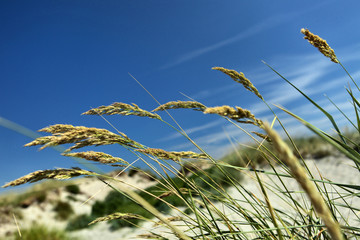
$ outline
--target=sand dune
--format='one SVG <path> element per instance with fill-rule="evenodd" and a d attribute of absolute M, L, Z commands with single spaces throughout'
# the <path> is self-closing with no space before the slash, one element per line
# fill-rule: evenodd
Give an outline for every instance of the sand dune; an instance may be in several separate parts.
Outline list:
<path fill-rule="evenodd" d="M 351 160 L 343 157 L 336 157 L 332 156 L 317 160 L 305 160 L 308 166 L 316 179 L 330 179 L 335 182 L 350 184 L 358 184 L 360 181 L 360 177 Z M 95 179 L 80 179 L 77 183 L 80 187 L 82 194 L 77 196 L 78 201 L 69 201 L 67 197 L 71 194 L 63 190 L 56 193 L 49 194 L 49 198 L 56 198 L 71 203 L 76 214 L 90 213 L 92 203 L 97 200 L 103 200 L 111 189 L 101 182 Z M 148 229 L 159 234 L 171 236 L 165 228 L 160 226 L 154 227 L 154 223 L 150 222 L 143 223 L 141 229 L 125 228 L 112 232 L 110 231 L 106 222 L 98 223 L 93 228 L 72 232 L 71 235 L 84 239 L 93 240 L 104 239 L 142 239 L 137 235 L 147 233 Z M 64 228 L 67 222 L 56 220 L 52 205 L 48 204 L 34 204 L 26 208 L 21 210 L 23 217 L 19 222 L 20 228 L 25 228 L 35 222 L 45 224 L 49 227 Z M 150 186 L 155 183 L 136 175 L 130 177 L 125 174 L 119 178 L 128 185 L 145 188 Z M 254 180 L 254 173 L 248 173 L 241 185 L 258 197 L 262 199 L 262 194 L 258 184 Z M 269 191 L 269 196 L 272 206 L 289 212 L 289 207 L 277 196 Z M 8 232 L 16 231 L 16 225 L 12 219 L 5 223 L 0 221 L 0 236 L 4 235 Z M 359 224 L 358 220 L 347 209 L 339 207 L 339 209 L 344 216 L 349 216 L 349 222 L 355 226 Z M 296 191 L 300 190 L 297 183 L 293 179 L 287 178 L 282 178 L 288 189 Z M 279 180 L 273 176 L 260 174 L 265 183 L 280 184 Z M 235 188 L 231 188 L 227 190 L 235 199 L 242 200 L 243 198 Z M 229 218 L 238 217 L 238 215 L 232 217 L 232 212 L 226 207 L 221 207 Z M 299 195 L 294 194 L 294 198 L 298 201 L 308 201 Z M 360 208 L 360 201 L 353 199 L 352 202 L 354 207 Z M 284 170 L 277 166 L 276 171 L 283 172 Z M 334 192 L 335 189 L 326 189 L 330 192 Z M 336 191 L 343 191 L 339 187 Z M 269 169 L 264 169 L 267 171 L 273 171 Z M 176 215 L 176 212 L 170 213 Z M 89 197 L 92 197 L 89 201 Z"/>

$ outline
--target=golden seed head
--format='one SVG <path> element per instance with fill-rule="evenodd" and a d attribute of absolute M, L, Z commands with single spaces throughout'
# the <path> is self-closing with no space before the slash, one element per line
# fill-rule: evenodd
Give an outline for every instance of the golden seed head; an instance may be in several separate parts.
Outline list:
<path fill-rule="evenodd" d="M 53 125 L 39 130 L 39 132 L 44 132 L 56 134 L 54 133 L 61 133 L 69 131 L 75 128 L 75 127 L 71 125 L 61 124 L 55 124 L 57 125 Z"/>
<path fill-rule="evenodd" d="M 222 116 L 227 117 L 241 123 L 254 124 L 252 125 L 262 126 L 262 121 L 256 118 L 255 117 L 250 111 L 239 107 L 236 107 L 236 109 L 226 105 L 222 106 L 205 108 L 204 112 L 206 114 L 216 114 Z M 242 119 L 250 119 L 248 120 L 240 120 Z"/>
<path fill-rule="evenodd" d="M 171 101 L 162 105 L 151 111 L 153 112 L 156 111 L 162 111 L 168 109 L 181 109 L 179 108 L 186 109 L 191 109 L 195 110 L 200 111 L 204 110 L 206 107 L 202 104 L 198 102 L 194 101 Z"/>
<path fill-rule="evenodd" d="M 82 114 L 85 115 L 113 115 L 117 114 L 124 115 L 134 115 L 143 117 L 147 117 L 161 120 L 161 117 L 158 115 L 142 109 L 137 106 L 137 105 L 133 103 L 132 105 L 124 103 L 117 102 L 107 106 L 101 106 L 97 108 L 92 109 Z"/>
<path fill-rule="evenodd" d="M 121 163 L 126 165 L 130 164 L 128 162 L 122 159 L 117 157 L 113 157 L 113 156 L 102 152 L 88 151 L 84 152 L 66 153 L 64 153 L 61 155 L 72 157 L 82 158 L 90 161 L 94 161 L 99 162 L 104 164 Z"/>
<path fill-rule="evenodd" d="M 73 143 L 75 145 L 66 150 L 66 152 L 76 149 L 88 146 L 95 146 L 117 144 L 123 145 L 135 148 L 143 147 L 141 144 L 134 141 L 129 138 L 123 133 L 119 132 L 118 134 L 113 133 L 105 129 L 91 128 L 80 126 L 75 126 L 58 124 L 39 130 L 45 132 L 51 133 L 54 135 L 50 136 L 40 137 L 29 143 L 24 146 L 28 146 L 43 145 L 40 149 L 41 150 L 47 147 L 60 145 L 65 144 Z"/>
<path fill-rule="evenodd" d="M 325 56 L 330 58 L 332 62 L 339 63 L 339 62 L 335 54 L 333 49 L 330 47 L 326 41 L 317 35 L 316 35 L 312 33 L 307 29 L 302 28 L 301 31 L 301 33 L 305 35 L 304 39 L 308 40 L 310 44 L 311 44 L 315 47 Z"/>
<path fill-rule="evenodd" d="M 112 214 L 111 214 L 104 217 L 100 217 L 89 223 L 88 225 L 90 225 L 94 224 L 98 222 L 105 221 L 109 221 L 115 219 L 134 219 L 143 218 L 139 215 L 130 213 L 123 213 L 117 212 Z"/>
<path fill-rule="evenodd" d="M 89 171 L 76 168 L 72 169 L 64 169 L 46 170 L 42 170 L 36 171 L 17 179 L 2 186 L 4 188 L 11 186 L 16 186 L 24 184 L 29 182 L 30 183 L 36 182 L 45 179 L 67 179 L 75 177 L 82 175 L 86 175 L 90 176 L 97 175 L 96 173 Z"/>
<path fill-rule="evenodd" d="M 231 77 L 234 81 L 239 83 L 243 85 L 246 89 L 252 92 L 258 97 L 261 99 L 263 99 L 262 95 L 259 92 L 251 82 L 250 80 L 246 78 L 244 74 L 242 72 L 238 73 L 238 72 L 234 70 L 228 69 L 221 67 L 214 67 L 211 69 L 216 70 L 218 70 L 226 74 Z"/>
<path fill-rule="evenodd" d="M 136 151 L 154 156 L 160 159 L 165 159 L 172 160 L 178 162 L 183 158 L 200 159 L 205 159 L 208 157 L 204 154 L 201 154 L 195 153 L 191 151 L 175 152 L 174 151 L 170 152 L 162 149 L 150 148 L 146 148 L 148 149 L 137 149 Z"/>

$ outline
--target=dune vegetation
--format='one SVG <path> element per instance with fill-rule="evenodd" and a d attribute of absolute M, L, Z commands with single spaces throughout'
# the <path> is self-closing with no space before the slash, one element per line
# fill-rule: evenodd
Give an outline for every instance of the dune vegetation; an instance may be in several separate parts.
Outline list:
<path fill-rule="evenodd" d="M 40 149 L 61 145 L 69 146 L 62 155 L 93 161 L 127 171 L 135 168 L 124 159 L 101 152 L 78 150 L 88 147 L 108 145 L 118 145 L 125 148 L 144 162 L 152 172 L 136 169 L 157 182 L 154 186 L 143 189 L 123 187 L 115 183 L 120 180 L 116 176 L 106 175 L 80 168 L 40 170 L 19 178 L 2 186 L 7 187 L 36 182 L 46 179 L 68 179 L 79 176 L 91 176 L 108 185 L 112 190 L 103 201 L 97 201 L 92 207 L 91 213 L 75 216 L 70 218 L 67 230 L 72 231 L 85 228 L 103 221 L 109 221 L 112 231 L 124 227 L 141 227 L 144 221 L 153 222 L 154 228 L 138 238 L 165 239 L 352 239 L 360 238 L 359 209 L 354 204 L 358 201 L 360 185 L 347 184 L 315 176 L 304 158 L 321 158 L 332 155 L 336 152 L 348 158 L 348 164 L 352 164 L 359 175 L 360 167 L 359 141 L 360 121 L 358 114 L 360 103 L 350 87 L 346 89 L 353 105 L 356 119 L 351 120 L 345 115 L 349 122 L 350 131 L 342 131 L 330 114 L 278 72 L 269 65 L 264 63 L 276 74 L 294 88 L 323 113 L 324 118 L 329 119 L 337 135 L 328 134 L 290 111 L 280 107 L 285 112 L 296 119 L 313 132 L 314 136 L 306 138 L 292 138 L 270 105 L 244 73 L 222 67 L 216 67 L 212 69 L 225 73 L 224 77 L 230 78 L 264 103 L 274 115 L 274 121 L 269 123 L 258 118 L 250 111 L 238 106 L 208 106 L 196 101 L 172 101 L 158 106 L 152 110 L 145 110 L 135 104 L 116 103 L 91 109 L 83 114 L 99 116 L 112 115 L 133 115 L 157 120 L 174 129 L 197 148 L 198 152 L 188 151 L 174 152 L 147 146 L 129 137 L 124 133 L 105 129 L 59 124 L 46 127 L 39 131 L 50 135 L 37 138 L 25 146 L 40 146 Z M 194 114 L 208 114 L 217 115 L 247 134 L 255 144 L 247 148 L 243 147 L 219 160 L 215 159 L 206 152 L 177 125 L 164 120 L 160 114 L 169 114 L 177 109 L 195 110 Z M 306 29 L 301 29 L 305 39 L 331 61 L 341 66 L 355 87 L 356 91 L 360 90 L 356 83 L 326 41 Z M 260 189 L 261 194 L 256 195 L 241 185 L 243 175 L 251 175 L 255 185 Z M 292 190 L 283 182 L 291 178 L 299 187 Z M 270 196 L 275 196 L 282 200 L 283 208 L 273 203 Z M 256 127 L 257 131 L 248 132 L 242 127 L 245 123 Z M 72 210 L 65 212 L 59 212 L 59 218 L 68 218 Z M 287 138 L 281 138 L 279 133 L 273 129 L 276 124 Z M 82 191 L 71 185 L 67 190 L 76 193 Z M 36 197 L 39 202 L 46 197 L 39 193 Z M 59 203 L 59 209 L 65 209 L 64 203 Z M 260 169 L 266 165 L 266 171 Z M 265 176 L 271 179 L 265 181 Z"/>

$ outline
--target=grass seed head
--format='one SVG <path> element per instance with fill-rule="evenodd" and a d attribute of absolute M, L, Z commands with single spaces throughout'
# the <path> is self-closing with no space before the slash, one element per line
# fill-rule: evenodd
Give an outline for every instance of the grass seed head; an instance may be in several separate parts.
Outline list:
<path fill-rule="evenodd" d="M 44 145 L 39 149 L 41 150 L 47 147 L 73 143 L 76 144 L 65 151 L 67 152 L 76 149 L 88 146 L 95 146 L 117 144 L 123 145 L 135 148 L 143 147 L 141 144 L 134 141 L 129 138 L 123 133 L 119 132 L 118 134 L 113 133 L 105 129 L 91 128 L 80 126 L 75 127 L 70 125 L 62 125 L 60 124 L 41 129 L 41 131 L 48 132 L 53 134 L 53 136 L 40 137 L 29 143 L 24 146 L 29 146 Z"/>
<path fill-rule="evenodd" d="M 204 112 L 206 114 L 216 114 L 222 116 L 227 117 L 236 121 L 242 123 L 252 124 L 258 126 L 262 126 L 262 121 L 256 118 L 255 117 L 250 111 L 239 107 L 236 107 L 236 109 L 226 105 L 222 106 L 205 108 Z M 250 119 L 248 120 L 240 120 L 242 119 Z"/>
<path fill-rule="evenodd" d="M 89 223 L 89 225 L 95 224 L 95 223 L 103 221 L 108 221 L 116 219 L 136 219 L 141 218 L 141 216 L 136 214 L 128 213 L 123 213 L 117 212 L 112 214 L 111 214 L 104 217 L 100 217 Z"/>
<path fill-rule="evenodd" d="M 11 186 L 16 186 L 24 184 L 29 182 L 30 183 L 36 182 L 45 179 L 67 179 L 75 177 L 82 175 L 86 175 L 90 176 L 97 175 L 96 173 L 90 171 L 79 169 L 75 168 L 77 169 L 65 169 L 45 170 L 41 170 L 33 172 L 15 180 L 6 184 L 1 187 L 5 188 Z"/>
<path fill-rule="evenodd" d="M 263 99 L 262 95 L 259 92 L 251 82 L 250 80 L 246 78 L 244 74 L 242 72 L 238 73 L 238 72 L 234 70 L 228 69 L 221 67 L 214 67 L 211 69 L 216 70 L 218 70 L 226 74 L 231 77 L 234 81 L 239 83 L 243 85 L 246 89 L 252 92 L 258 97 L 261 99 Z"/>
<path fill-rule="evenodd" d="M 199 111 L 203 111 L 206 107 L 202 104 L 198 102 L 194 101 L 171 101 L 162 105 L 161 105 L 152 111 L 152 112 L 157 111 L 162 111 L 168 109 L 191 109 Z"/>
<path fill-rule="evenodd" d="M 205 159 L 208 157 L 204 154 L 200 154 L 189 151 L 177 152 L 171 152 L 161 149 L 152 148 L 148 148 L 146 149 L 137 149 L 136 151 L 140 152 L 144 154 L 148 154 L 156 157 L 160 159 L 165 159 L 172 160 L 176 162 L 179 162 L 182 158 L 201 159 Z"/>
<path fill-rule="evenodd" d="M 39 132 L 45 132 L 54 134 L 58 133 L 62 133 L 67 132 L 77 127 L 75 127 L 71 125 L 61 124 L 57 124 L 39 130 Z"/>
<path fill-rule="evenodd" d="M 307 29 L 302 28 L 301 31 L 305 36 L 304 39 L 308 40 L 310 44 L 311 44 L 319 50 L 325 56 L 330 58 L 332 62 L 336 63 L 340 63 L 339 62 L 335 54 L 333 49 L 330 47 L 326 41 L 317 35 L 316 35 L 312 33 Z"/>
<path fill-rule="evenodd" d="M 130 164 L 126 161 L 122 159 L 117 157 L 113 157 L 113 156 L 102 152 L 88 151 L 84 152 L 68 153 L 64 153 L 61 155 L 72 157 L 82 158 L 87 160 L 92 161 L 99 162 L 104 164 L 121 163 L 122 163 L 126 165 Z"/>
<path fill-rule="evenodd" d="M 92 109 L 82 114 L 85 115 L 113 115 L 117 114 L 124 115 L 134 115 L 143 117 L 147 117 L 161 120 L 161 117 L 158 115 L 142 109 L 137 106 L 137 105 L 133 103 L 132 105 L 124 103 L 117 102 L 107 106 L 101 106 L 97 108 Z"/>

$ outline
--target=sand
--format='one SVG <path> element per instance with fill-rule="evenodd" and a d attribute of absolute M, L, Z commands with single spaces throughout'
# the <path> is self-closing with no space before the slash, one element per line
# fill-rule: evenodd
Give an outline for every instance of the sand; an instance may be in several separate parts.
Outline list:
<path fill-rule="evenodd" d="M 306 163 L 316 179 L 327 178 L 335 182 L 358 185 L 360 181 L 360 175 L 351 160 L 344 157 L 338 157 L 331 156 L 318 160 L 306 160 Z M 150 222 L 143 223 L 140 229 L 124 228 L 113 232 L 109 231 L 108 224 L 104 222 L 97 224 L 92 228 L 71 232 L 72 236 L 90 240 L 107 239 L 145 239 L 137 236 L 146 233 L 150 230 L 161 235 L 171 236 L 166 228 L 160 226 L 154 227 L 154 223 Z M 81 180 L 80 187 L 82 194 L 82 201 L 71 202 L 76 214 L 90 213 L 91 209 L 91 205 L 94 201 L 104 199 L 111 189 L 105 186 L 101 181 L 87 180 Z M 32 222 L 43 223 L 50 227 L 63 228 L 66 226 L 66 222 L 59 221 L 54 218 L 55 214 L 52 210 L 53 206 L 37 204 L 22 210 L 24 219 L 19 220 L 20 227 L 24 228 L 30 225 Z M 254 180 L 254 172 L 248 172 L 241 185 L 260 199 L 264 198 L 258 184 Z M 145 188 L 155 183 L 136 175 L 132 177 L 125 175 L 120 178 L 131 185 L 142 188 Z M 272 192 L 268 191 L 269 198 L 273 207 L 287 211 L 292 211 L 288 205 Z M 348 216 L 350 224 L 359 225 L 357 218 L 345 208 L 338 207 L 344 216 Z M 297 191 L 301 190 L 293 179 L 287 178 L 283 178 L 286 187 L 290 190 Z M 15 223 L 11 222 L 0 227 L 0 236 L 9 231 L 16 231 Z M 262 174 L 259 175 L 265 183 L 275 184 L 280 184 L 280 181 L 273 176 Z M 231 219 L 239 220 L 239 216 L 234 214 L 229 208 L 223 206 L 217 205 L 218 208 L 223 209 L 224 213 Z M 234 188 L 230 188 L 228 191 L 234 199 L 241 201 L 244 197 Z M 66 197 L 70 194 L 61 190 L 57 197 L 64 201 L 69 201 Z M 355 198 L 347 200 L 355 207 L 360 208 L 360 200 Z M 292 194 L 297 201 L 305 202 L 309 206 L 308 199 L 300 197 L 300 194 Z M 95 196 L 85 204 L 82 203 L 91 196 Z M 279 167 L 275 167 L 278 172 L 285 172 Z M 334 192 L 336 189 L 327 189 L 328 192 Z M 344 192 L 341 188 L 336 188 L 337 191 Z M 270 169 L 263 169 L 267 171 L 273 171 Z M 177 215 L 174 211 L 170 214 Z"/>

